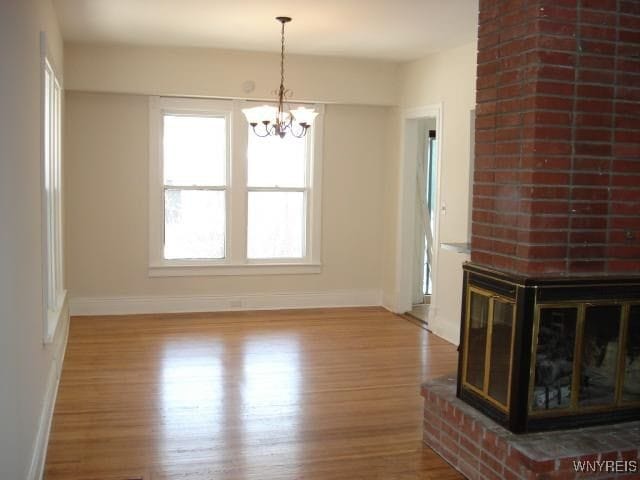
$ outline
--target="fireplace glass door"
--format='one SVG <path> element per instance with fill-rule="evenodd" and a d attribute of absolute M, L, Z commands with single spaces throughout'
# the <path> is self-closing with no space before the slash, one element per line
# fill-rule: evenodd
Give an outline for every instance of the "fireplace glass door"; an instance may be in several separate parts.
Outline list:
<path fill-rule="evenodd" d="M 503 409 L 508 408 L 513 346 L 514 316 L 515 310 L 513 301 L 479 289 L 471 288 L 469 293 L 467 309 L 467 321 L 465 339 L 466 358 L 464 362 L 464 383 L 476 392 Z"/>
<path fill-rule="evenodd" d="M 524 277 L 490 269 L 469 262 L 463 265 L 463 296 L 456 396 L 512 432 L 519 433 L 578 427 L 616 422 L 640 420 L 640 275 L 629 277 Z"/>
<path fill-rule="evenodd" d="M 573 373 L 578 307 L 548 307 L 541 309 L 538 327 L 538 337 L 534 375 L 534 383 L 532 403 L 532 410 L 539 411 L 566 408 L 570 407 Z"/>
<path fill-rule="evenodd" d="M 585 313 L 581 350 L 581 371 L 578 403 L 580 407 L 611 404 L 615 401 L 616 380 L 619 358 L 619 342 L 621 305 L 604 305 L 602 306 L 587 306 Z"/>
<path fill-rule="evenodd" d="M 489 397 L 494 399 L 504 405 L 508 405 L 508 389 L 510 382 L 512 341 L 513 337 L 514 315 L 514 304 L 495 297 L 493 305 L 492 328 L 490 351 L 490 365 L 489 372 L 488 393 Z"/>
<path fill-rule="evenodd" d="M 472 290 L 470 298 L 470 307 L 469 324 L 467 342 L 467 359 L 466 382 L 476 388 L 482 390 L 484 389 L 484 383 L 486 347 L 488 328 L 489 302 L 490 297 Z"/>
<path fill-rule="evenodd" d="M 535 356 L 532 387 L 530 393 L 530 411 L 536 415 L 564 409 L 574 412 L 584 410 L 608 410 L 626 404 L 638 404 L 640 400 L 640 305 L 627 303 L 604 303 L 599 305 L 585 302 L 573 306 L 540 305 L 535 329 L 534 348 Z"/>

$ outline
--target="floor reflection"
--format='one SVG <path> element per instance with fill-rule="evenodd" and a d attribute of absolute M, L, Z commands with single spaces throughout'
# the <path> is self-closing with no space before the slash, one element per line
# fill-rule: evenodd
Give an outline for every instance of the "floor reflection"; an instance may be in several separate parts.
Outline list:
<path fill-rule="evenodd" d="M 273 456 L 278 455 L 281 460 L 295 462 L 298 457 L 298 448 L 292 448 L 300 434 L 300 428 L 302 423 L 300 394 L 301 384 L 301 365 L 299 340 L 297 336 L 259 336 L 247 338 L 243 348 L 243 368 L 241 396 L 243 408 L 246 416 L 242 426 L 246 438 L 250 439 L 251 447 L 244 449 L 246 468 L 250 471 L 257 471 L 273 461 Z M 282 448 L 282 444 L 287 445 L 285 453 Z"/>
<path fill-rule="evenodd" d="M 296 338 L 288 337 L 284 338 L 280 337 L 270 338 L 261 337 L 249 339 L 244 343 L 242 400 L 243 404 L 260 414 L 267 415 L 280 412 L 279 407 L 296 407 L 299 400 L 300 381 L 301 377 L 300 372 L 299 346 Z"/>
<path fill-rule="evenodd" d="M 222 343 L 210 339 L 177 341 L 167 344 L 163 351 L 161 373 L 161 398 L 158 415 L 162 433 L 157 454 L 160 463 L 170 466 L 199 463 L 211 465 L 224 461 L 228 468 L 232 467 L 235 473 L 244 472 L 257 473 L 287 446 L 284 461 L 296 461 L 299 451 L 289 445 L 298 438 L 301 421 L 300 400 L 301 377 L 299 340 L 296 336 L 265 335 L 250 336 L 224 350 Z"/>
<path fill-rule="evenodd" d="M 222 357 L 224 350 L 222 343 L 206 342 L 176 342 L 166 344 L 163 354 L 161 369 L 161 389 L 159 414 L 162 433 L 161 437 L 159 457 L 163 463 L 174 464 L 179 461 L 214 460 L 219 455 L 220 449 L 218 444 L 225 414 L 225 392 L 222 381 L 223 375 Z M 188 459 L 184 454 L 188 450 Z"/>

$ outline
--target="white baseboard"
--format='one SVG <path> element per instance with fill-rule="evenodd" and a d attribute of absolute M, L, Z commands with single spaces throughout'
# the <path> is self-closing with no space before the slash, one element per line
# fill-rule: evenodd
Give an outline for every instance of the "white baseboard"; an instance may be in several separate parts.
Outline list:
<path fill-rule="evenodd" d="M 43 476 L 50 431 L 58 389 L 67 343 L 69 327 L 69 305 L 63 305 L 64 312 L 60 318 L 60 324 L 52 341 L 47 347 L 52 349 L 52 359 L 47 377 L 47 382 L 38 424 L 38 428 L 34 444 L 32 458 L 27 476 L 27 480 L 42 480 Z"/>
<path fill-rule="evenodd" d="M 382 294 L 382 306 L 391 312 L 400 314 L 405 312 L 398 312 L 397 297 L 398 297 L 396 292 L 388 292 L 384 291 Z"/>
<path fill-rule="evenodd" d="M 232 295 L 150 296 L 96 297 L 79 297 L 70 299 L 70 309 L 71 315 L 114 315 L 164 313 L 206 312 L 227 311 L 292 309 L 303 308 L 351 307 L 362 306 L 380 306 L 382 302 L 382 293 L 376 289 L 369 290 L 348 290 L 321 292 Z"/>
<path fill-rule="evenodd" d="M 459 324 L 443 321 L 442 318 L 435 317 L 434 321 L 429 323 L 429 327 L 432 332 L 436 335 L 457 346 L 459 344 L 460 336 L 460 328 Z"/>

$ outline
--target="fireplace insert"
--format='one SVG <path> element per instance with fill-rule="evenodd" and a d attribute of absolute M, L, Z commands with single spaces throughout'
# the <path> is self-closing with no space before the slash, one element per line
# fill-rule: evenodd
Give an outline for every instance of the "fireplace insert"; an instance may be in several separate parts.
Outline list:
<path fill-rule="evenodd" d="M 513 432 L 521 432 L 573 427 L 640 419 L 640 278 L 619 277 L 579 278 L 531 278 L 511 275 L 468 263 L 464 267 L 462 323 L 459 353 L 458 396 Z"/>

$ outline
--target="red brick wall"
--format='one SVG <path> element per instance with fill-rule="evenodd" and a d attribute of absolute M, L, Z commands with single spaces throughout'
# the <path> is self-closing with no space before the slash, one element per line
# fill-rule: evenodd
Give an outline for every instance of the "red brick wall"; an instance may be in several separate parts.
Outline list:
<path fill-rule="evenodd" d="M 472 240 L 472 262 L 526 275 L 563 274 L 640 273 L 640 0 L 480 0 L 477 80 L 476 139 Z"/>

